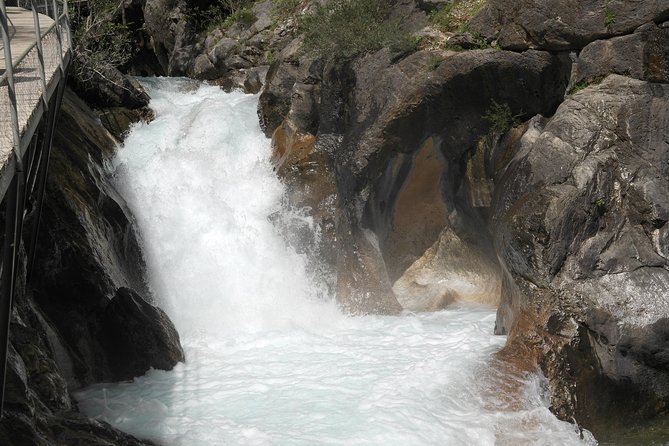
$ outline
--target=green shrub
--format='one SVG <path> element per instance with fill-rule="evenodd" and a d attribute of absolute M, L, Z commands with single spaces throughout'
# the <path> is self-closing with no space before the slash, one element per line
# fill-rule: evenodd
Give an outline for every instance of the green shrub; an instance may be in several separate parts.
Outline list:
<path fill-rule="evenodd" d="M 571 90 L 570 90 L 569 94 L 574 94 L 579 92 L 583 90 L 589 86 L 589 83 L 585 81 L 580 81 L 572 86 Z"/>
<path fill-rule="evenodd" d="M 317 5 L 314 13 L 302 17 L 299 27 L 300 32 L 304 35 L 304 45 L 306 50 L 322 56 L 338 58 L 345 58 L 387 47 L 396 53 L 403 53 L 415 49 L 418 41 L 405 32 L 401 31 L 398 21 L 390 18 L 394 3 L 387 0 L 333 0 L 325 6 Z"/>
<path fill-rule="evenodd" d="M 225 30 L 234 24 L 238 24 L 244 28 L 248 28 L 256 22 L 257 18 L 254 12 L 251 8 L 243 8 L 234 12 L 226 18 L 221 27 Z"/>
<path fill-rule="evenodd" d="M 257 19 L 252 9 L 253 0 L 221 0 L 212 4 L 206 9 L 201 9 L 196 6 L 188 10 L 188 20 L 196 32 L 203 32 L 208 34 L 217 29 L 221 29 L 225 30 L 237 22 L 243 27 L 250 27 Z"/>
<path fill-rule="evenodd" d="M 472 17 L 478 13 L 486 3 L 486 0 L 454 0 L 438 10 L 432 12 L 429 17 L 432 24 L 443 31 L 448 32 L 463 32 L 467 30 L 468 24 Z"/>
<path fill-rule="evenodd" d="M 276 60 L 276 56 L 273 50 L 271 49 L 269 49 L 269 50 L 265 52 L 265 58 L 268 65 L 272 65 L 275 60 Z"/>
<path fill-rule="evenodd" d="M 296 12 L 297 8 L 302 2 L 302 0 L 272 0 L 272 15 L 275 21 L 277 22 L 285 20 L 290 17 Z"/>
<path fill-rule="evenodd" d="M 81 86 L 89 86 L 93 79 L 110 68 L 119 68 L 130 61 L 134 55 L 136 48 L 133 44 L 132 32 L 127 25 L 121 24 L 121 4 L 113 0 L 90 0 L 84 5 L 72 9 L 70 13 L 72 29 L 74 54 L 72 72 L 74 78 Z"/>
<path fill-rule="evenodd" d="M 604 24 L 607 28 L 611 26 L 616 23 L 616 16 L 615 12 L 611 10 L 607 7 L 604 18 Z"/>
<path fill-rule="evenodd" d="M 510 107 L 507 103 L 501 104 L 498 103 L 493 99 L 489 108 L 483 118 L 491 123 L 491 131 L 499 133 L 503 133 L 520 123 L 521 114 L 514 115 Z"/>

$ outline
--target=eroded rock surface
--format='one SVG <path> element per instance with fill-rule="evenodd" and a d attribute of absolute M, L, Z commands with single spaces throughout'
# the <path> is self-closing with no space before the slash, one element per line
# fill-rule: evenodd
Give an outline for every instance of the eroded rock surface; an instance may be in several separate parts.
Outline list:
<path fill-rule="evenodd" d="M 105 308 L 102 317 L 102 324 L 101 343 L 106 349 L 110 369 L 114 381 L 123 381 L 142 375 L 151 368 L 166 370 L 171 370 L 175 364 L 185 360 L 178 333 L 169 318 L 161 309 L 150 304 L 130 288 L 120 288 Z"/>
<path fill-rule="evenodd" d="M 640 27 L 631 34 L 604 40 L 598 40 L 591 43 L 582 50 L 579 55 L 573 80 L 575 85 L 582 85 L 600 80 L 609 74 L 618 74 L 652 82 L 669 82 L 669 25 L 662 28 L 651 22 Z"/>
<path fill-rule="evenodd" d="M 649 83 L 613 74 L 602 82 L 568 98 L 549 121 L 531 120 L 523 137 L 517 142 L 516 155 L 499 179 L 492 220 L 497 251 L 512 279 L 505 281 L 502 304 L 498 314 L 498 331 L 509 332 L 508 354 L 529 348 L 534 358 L 553 385 L 553 409 L 564 419 L 574 416 L 585 427 L 597 433 L 621 419 L 628 423 L 669 409 L 669 364 L 663 361 L 667 345 L 661 341 L 669 314 L 669 261 L 666 236 L 669 213 L 669 85 Z"/>
<path fill-rule="evenodd" d="M 485 50 L 459 53 L 420 51 L 396 61 L 388 50 L 382 50 L 342 65 L 330 66 L 303 59 L 289 59 L 271 67 L 265 89 L 260 100 L 261 121 L 268 132 L 275 126 L 274 142 L 284 160 L 289 152 L 298 160 L 311 151 L 319 153 L 335 167 L 339 213 L 336 221 L 337 277 L 338 300 L 351 311 L 396 311 L 401 308 L 393 291 L 394 282 L 435 243 L 446 228 L 450 228 L 460 241 L 473 249 L 463 251 L 492 253 L 480 203 L 468 192 L 478 187 L 467 180 L 465 154 L 490 127 L 484 116 L 493 102 L 507 104 L 518 113 L 551 112 L 559 103 L 567 83 L 570 64 L 567 58 L 539 52 L 516 53 Z M 286 136 L 314 135 L 313 147 L 294 143 L 286 149 Z M 444 296 L 451 291 L 445 290 L 428 307 L 435 308 L 451 300 Z M 434 282 L 440 280 L 438 275 L 426 272 L 422 275 Z M 500 90 L 491 79 L 500 79 L 506 88 Z M 498 296 L 474 299 L 496 302 Z M 435 67 L 432 62 L 436 56 L 443 61 Z M 487 280 L 488 274 L 481 274 L 479 280 Z M 491 273 L 494 280 L 499 281 L 498 274 Z"/>
<path fill-rule="evenodd" d="M 552 411 L 599 434 L 613 420 L 638 421 L 667 411 L 667 371 L 663 339 L 669 308 L 667 253 L 667 127 L 667 3 L 662 1 L 554 2 L 492 0 L 470 24 L 470 35 L 480 34 L 510 51 L 478 50 L 457 53 L 432 49 L 401 56 L 385 50 L 334 63 L 301 56 L 297 39 L 270 68 L 258 111 L 266 135 L 273 135 L 279 170 L 292 171 L 291 184 L 302 184 L 301 168 L 327 165 L 337 184 L 326 196 L 336 198 L 334 247 L 337 254 L 334 267 L 338 300 L 352 312 L 430 311 L 460 299 L 500 303 L 496 331 L 510 335 L 503 357 L 524 370 L 542 369 L 553 385 Z M 502 134 L 492 131 L 485 117 L 492 103 L 507 105 L 516 118 L 535 118 Z M 571 62 L 564 50 L 583 50 L 572 54 L 571 96 L 564 98 Z M 417 2 L 427 12 L 441 2 Z M 320 198 L 302 187 L 302 197 Z"/>
<path fill-rule="evenodd" d="M 566 50 L 583 48 L 592 41 L 630 33 L 643 24 L 650 22 L 661 23 L 669 19 L 669 4 L 664 0 L 576 0 L 572 1 L 554 0 L 489 0 L 483 10 L 470 22 L 470 31 L 481 34 L 490 39 L 497 39 L 502 49 L 523 50 L 530 48 L 550 50 Z"/>

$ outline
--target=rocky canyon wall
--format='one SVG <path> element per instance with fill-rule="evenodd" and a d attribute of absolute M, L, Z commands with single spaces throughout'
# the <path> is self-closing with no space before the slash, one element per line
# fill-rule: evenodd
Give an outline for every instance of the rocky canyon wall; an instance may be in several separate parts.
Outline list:
<path fill-rule="evenodd" d="M 152 71 L 189 76 L 254 93 L 261 91 L 258 117 L 267 137 L 272 137 L 276 171 L 289 186 L 289 201 L 310 209 L 322 237 L 309 241 L 325 262 L 323 272 L 341 305 L 352 313 L 392 313 L 436 310 L 455 302 L 475 302 L 498 306 L 496 331 L 509 337 L 501 356 L 520 371 L 542 371 L 552 386 L 552 410 L 563 419 L 602 434 L 620 420 L 631 423 L 667 413 L 669 400 L 669 364 L 666 359 L 669 309 L 669 124 L 667 99 L 669 76 L 669 9 L 665 1 L 589 1 L 488 0 L 478 14 L 457 32 L 439 30 L 427 17 L 445 1 L 396 0 L 390 18 L 400 31 L 415 38 L 415 47 L 400 49 L 385 47 L 343 57 L 307 51 L 298 19 L 328 1 L 301 1 L 287 16 L 279 16 L 269 0 L 252 3 L 253 23 L 237 22 L 203 32 L 192 25 L 191 3 L 183 1 L 149 0 L 135 4 L 146 21 L 147 43 L 159 63 Z M 68 150 L 54 153 L 50 221 L 40 243 L 46 251 L 37 266 L 39 282 L 19 300 L 17 315 L 45 321 L 24 346 L 42 345 L 43 358 L 31 367 L 13 339 L 12 361 L 16 385 L 39 395 L 17 401 L 15 418 L 41 435 L 56 435 L 49 418 L 73 410 L 66 388 L 138 372 L 113 370 L 116 354 L 99 332 L 118 325 L 119 313 L 132 302 L 145 302 L 128 289 L 145 296 L 141 256 L 124 207 L 99 166 L 110 156 L 113 141 L 78 100 L 68 95 L 61 143 Z M 96 100 L 104 123 L 118 135 L 142 113 L 123 109 L 122 93 L 109 90 Z M 28 377 L 51 377 L 44 391 Z M 143 106 L 147 100 L 135 91 L 132 103 Z M 30 368 L 58 370 L 50 374 L 27 373 Z M 130 69 L 142 73 L 141 59 L 134 58 Z M 180 359 L 175 341 L 170 363 Z M 150 320 L 161 315 L 146 306 Z"/>
<path fill-rule="evenodd" d="M 133 445 L 148 444 L 116 430 L 105 423 L 86 418 L 78 413 L 70 391 L 96 382 L 125 380 L 141 375 L 151 367 L 169 369 L 184 359 L 176 330 L 164 313 L 149 303 L 151 296 L 146 286 L 141 250 L 131 223 L 131 217 L 103 166 L 111 156 L 118 141 L 102 126 L 96 114 L 70 90 L 65 92 L 52 153 L 36 261 L 27 283 L 28 266 L 25 254 L 21 257 L 19 280 L 12 318 L 4 413 L 0 425 L 0 442 L 4 445 Z M 28 214 L 28 231 L 35 216 Z"/>
<path fill-rule="evenodd" d="M 667 256 L 668 127 L 666 99 L 669 63 L 667 5 L 661 2 L 581 2 L 576 9 L 561 2 L 507 2 L 491 0 L 470 23 L 465 42 L 479 39 L 501 48 L 455 51 L 429 43 L 405 55 L 385 49 L 345 60 L 314 58 L 299 50 L 299 41 L 285 47 L 270 68 L 260 102 L 260 118 L 268 136 L 273 136 L 278 172 L 292 184 L 299 184 L 299 200 L 317 209 L 335 201 L 336 211 L 316 213 L 329 231 L 337 300 L 352 312 L 430 311 L 461 300 L 499 305 L 497 332 L 510 334 L 503 356 L 523 370 L 542 370 L 552 385 L 552 411 L 599 434 L 612 430 L 617 420 L 634 423 L 666 412 L 669 392 L 665 328 L 669 310 L 669 262 Z M 491 125 L 490 110 L 501 104 L 523 124 L 507 131 Z M 408 31 L 433 37 L 416 6 L 404 25 Z M 551 19 L 558 11 L 562 21 Z"/>

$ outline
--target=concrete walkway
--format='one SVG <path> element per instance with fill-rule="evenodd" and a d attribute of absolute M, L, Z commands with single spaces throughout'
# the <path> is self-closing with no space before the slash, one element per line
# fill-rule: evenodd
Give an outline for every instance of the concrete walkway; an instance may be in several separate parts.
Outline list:
<path fill-rule="evenodd" d="M 22 144 L 25 140 L 29 141 L 44 110 L 40 108 L 42 103 L 43 87 L 40 75 L 40 66 L 36 44 L 37 40 L 32 12 L 19 7 L 7 7 L 7 16 L 10 22 L 9 28 L 11 51 L 12 55 L 19 130 Z M 63 57 L 68 53 L 70 46 L 66 32 L 62 33 L 62 53 L 59 49 L 58 38 L 53 19 L 40 13 L 39 17 L 42 40 L 45 77 L 47 88 L 47 101 L 61 78 L 59 68 Z M 13 137 L 11 105 L 8 93 L 8 84 L 5 78 L 7 61 L 5 59 L 3 42 L 0 41 L 0 96 L 0 177 L 8 164 L 14 143 Z"/>
<path fill-rule="evenodd" d="M 9 29 L 11 40 L 11 50 L 13 62 L 16 62 L 23 53 L 36 43 L 36 36 L 32 12 L 19 7 L 7 7 L 7 15 L 9 23 Z M 55 21 L 44 14 L 39 14 L 40 30 L 42 35 Z M 4 44 L 0 39 L 0 73 L 4 72 L 6 64 L 5 61 Z"/>

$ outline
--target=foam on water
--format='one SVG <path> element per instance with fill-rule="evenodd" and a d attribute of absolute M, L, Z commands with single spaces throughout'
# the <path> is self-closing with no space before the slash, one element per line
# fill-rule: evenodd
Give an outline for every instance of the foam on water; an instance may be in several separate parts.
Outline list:
<path fill-rule="evenodd" d="M 306 259 L 289 246 L 271 222 L 270 216 L 289 212 L 280 205 L 284 190 L 271 169 L 269 144 L 258 128 L 256 114 L 257 98 L 179 79 L 145 79 L 157 117 L 151 124 L 136 126 L 113 164 L 117 182 L 135 215 L 146 253 L 151 287 L 181 333 L 187 361 L 170 372 L 153 371 L 128 383 L 94 385 L 75 394 L 82 410 L 139 437 L 151 439 L 163 445 L 404 445 L 583 444 L 575 428 L 554 418 L 547 409 L 546 388 L 539 376 L 523 378 L 512 396 L 505 390 L 510 379 L 491 363 L 506 338 L 493 335 L 494 308 L 460 307 L 437 313 L 391 317 L 347 317 L 341 314 L 317 279 L 310 276 Z"/>
<path fill-rule="evenodd" d="M 333 303 L 323 300 L 323 291 L 307 277 L 305 260 L 286 245 L 267 217 L 279 211 L 283 187 L 272 170 L 269 158 L 269 142 L 259 130 L 256 112 L 257 98 L 239 93 L 226 94 L 216 87 L 198 86 L 186 80 L 146 80 L 157 119 L 149 125 L 139 126 L 127 139 L 115 162 L 117 180 L 122 192 L 136 216 L 151 274 L 151 285 L 182 334 L 186 335 L 191 330 L 204 330 L 221 334 L 242 331 L 262 331 L 294 327 L 321 327 L 335 323 L 342 318 Z"/>

